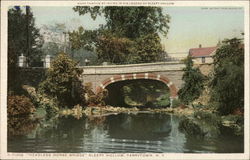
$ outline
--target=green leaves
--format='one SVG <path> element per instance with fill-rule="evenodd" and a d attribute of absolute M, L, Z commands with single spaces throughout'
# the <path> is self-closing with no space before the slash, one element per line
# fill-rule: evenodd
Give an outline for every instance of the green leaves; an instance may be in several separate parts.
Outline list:
<path fill-rule="evenodd" d="M 76 68 L 77 64 L 76 62 L 69 58 L 66 54 L 62 53 L 60 53 L 52 63 L 51 68 L 49 68 L 46 74 L 46 80 L 39 84 L 39 91 L 48 95 L 56 98 L 61 106 L 71 106 L 76 103 L 79 103 L 83 101 L 83 99 L 81 96 L 82 93 L 78 93 L 75 98 L 74 96 L 73 98 L 72 92 L 74 91 L 74 86 L 73 88 L 74 83 L 78 83 L 79 81 L 79 77 L 82 72 L 80 69 Z"/>
<path fill-rule="evenodd" d="M 168 31 L 169 27 L 168 25 L 170 18 L 167 14 L 162 14 L 162 7 L 119 7 L 115 6 L 99 7 L 89 7 L 77 6 L 72 9 L 80 14 L 78 15 L 84 15 L 90 13 L 91 17 L 95 20 L 97 16 L 103 16 L 106 20 L 106 24 L 102 25 L 98 29 L 90 31 L 82 29 L 82 27 L 77 30 L 70 33 L 70 40 L 72 44 L 73 49 L 77 49 L 84 48 L 96 52 L 100 61 L 104 62 L 104 61 L 117 64 L 126 63 L 135 63 L 154 62 L 159 60 L 163 52 L 159 35 L 160 34 L 166 35 Z"/>
<path fill-rule="evenodd" d="M 145 34 L 154 33 L 161 33 L 166 36 L 169 28 L 168 24 L 170 20 L 169 15 L 162 13 L 162 7 L 146 7 L 142 6 L 138 7 L 125 7 L 127 6 L 121 7 L 113 6 L 101 7 L 97 6 L 91 7 L 77 6 L 73 8 L 74 11 L 79 13 L 79 15 L 84 15 L 90 12 L 92 19 L 95 20 L 97 16 L 103 15 L 105 18 L 107 23 L 104 25 L 104 29 L 107 29 L 118 35 L 127 37 L 133 39 Z"/>
<path fill-rule="evenodd" d="M 128 61 L 131 54 L 132 54 L 134 42 L 127 38 L 123 37 L 119 37 L 115 35 L 108 31 L 103 31 L 102 35 L 99 36 L 97 41 L 96 48 L 97 46 L 96 50 L 99 58 L 100 59 L 103 61 L 105 61 L 118 64 L 124 62 Z"/>
<path fill-rule="evenodd" d="M 191 57 L 190 56 L 184 61 L 186 66 L 183 70 L 184 72 L 182 79 L 184 81 L 184 85 L 182 87 L 178 92 L 179 97 L 183 103 L 188 104 L 198 98 L 201 94 L 204 88 L 204 85 L 205 77 L 200 71 L 198 68 L 193 68 L 193 62 Z"/>
<path fill-rule="evenodd" d="M 149 34 L 141 37 L 137 39 L 136 40 L 135 52 L 137 57 L 135 60 L 135 62 L 139 63 L 144 62 L 154 62 L 159 61 L 163 52 L 163 51 L 158 34 L 154 33 L 156 34 Z"/>
<path fill-rule="evenodd" d="M 37 63 L 41 62 L 41 56 L 42 54 L 40 49 L 41 49 L 43 42 L 42 37 L 39 33 L 39 28 L 38 30 L 35 26 L 35 20 L 31 11 L 30 10 L 28 15 L 24 13 L 21 9 L 17 9 L 11 8 L 8 12 L 8 48 L 12 47 L 13 50 L 15 50 L 15 56 L 19 56 L 19 55 L 23 54 L 29 58 L 31 66 L 32 65 L 37 65 Z M 28 49 L 30 54 L 28 56 L 27 53 L 28 53 Z M 28 42 L 29 44 L 29 49 L 28 46 Z M 10 53 L 13 54 L 13 52 Z"/>
<path fill-rule="evenodd" d="M 242 43 L 241 45 L 241 40 L 235 38 L 224 41 L 222 46 L 219 48 L 214 56 L 214 66 L 215 64 L 214 72 L 210 85 L 212 89 L 211 101 L 215 104 L 221 114 L 228 114 L 232 113 L 235 109 L 244 107 L 244 49 Z"/>
<path fill-rule="evenodd" d="M 43 43 L 43 41 L 38 29 L 35 26 L 35 20 L 31 11 L 30 13 L 29 11 L 29 15 L 27 15 L 22 11 L 20 7 L 16 7 L 14 8 L 10 8 L 8 11 L 8 91 L 17 93 L 20 92 L 21 85 L 17 78 L 19 73 L 17 66 L 18 61 L 18 57 L 22 54 L 25 56 L 28 56 L 29 64 L 32 66 L 36 66 L 40 64 L 41 64 L 41 54 L 42 56 L 41 50 L 40 50 Z M 28 53 L 28 49 L 29 48 L 29 56 Z M 28 43 L 29 43 L 29 47 L 28 47 Z M 28 27 L 29 29 L 26 28 Z"/>

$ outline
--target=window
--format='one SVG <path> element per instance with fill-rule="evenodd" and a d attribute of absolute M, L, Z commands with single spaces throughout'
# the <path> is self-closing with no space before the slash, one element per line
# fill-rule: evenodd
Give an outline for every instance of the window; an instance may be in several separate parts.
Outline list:
<path fill-rule="evenodd" d="M 202 57 L 202 63 L 205 63 L 205 57 Z"/>

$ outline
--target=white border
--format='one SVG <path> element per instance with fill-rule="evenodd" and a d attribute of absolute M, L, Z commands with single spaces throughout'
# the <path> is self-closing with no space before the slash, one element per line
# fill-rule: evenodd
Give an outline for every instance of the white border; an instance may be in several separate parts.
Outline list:
<path fill-rule="evenodd" d="M 232 159 L 250 159 L 249 152 L 249 88 L 249 22 L 249 1 L 22 1 L 1 1 L 1 68 L 1 77 L 0 82 L 1 95 L 0 99 L 1 105 L 1 114 L 0 118 L 1 122 L 1 159 L 58 159 L 84 159 L 89 160 L 104 159 L 113 160 L 134 159 L 146 159 L 150 160 L 169 159 Z M 107 5 L 118 6 L 122 5 L 131 6 L 169 6 L 167 7 L 176 6 L 211 6 L 244 7 L 245 13 L 244 21 L 245 25 L 244 31 L 245 35 L 245 126 L 245 139 L 244 154 L 205 154 L 169 153 L 157 154 L 158 156 L 150 157 L 146 157 L 147 154 L 141 154 L 141 156 L 137 156 L 117 157 L 113 153 L 113 157 L 98 156 L 94 156 L 95 154 L 77 154 L 58 154 L 49 153 L 44 154 L 24 153 L 17 154 L 7 153 L 7 114 L 6 110 L 7 80 L 7 14 L 8 6 L 16 5 L 45 6 L 64 6 L 87 5 L 91 6 L 100 5 Z M 130 154 L 133 155 L 139 155 L 137 154 Z M 152 152 L 150 155 L 154 155 Z M 98 154 L 101 155 L 106 155 L 104 154 Z"/>

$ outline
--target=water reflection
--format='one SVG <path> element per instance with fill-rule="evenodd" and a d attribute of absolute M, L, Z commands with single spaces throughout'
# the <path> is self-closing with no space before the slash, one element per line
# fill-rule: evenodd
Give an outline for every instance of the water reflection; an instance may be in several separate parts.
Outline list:
<path fill-rule="evenodd" d="M 37 119 L 33 119 L 28 116 L 16 117 L 12 116 L 14 117 L 9 116 L 7 120 L 8 128 L 8 135 L 9 137 L 21 135 L 26 135 L 32 132 L 37 126 L 39 122 L 39 120 Z"/>
<path fill-rule="evenodd" d="M 153 140 L 161 140 L 165 137 L 168 137 L 171 130 L 170 117 L 170 115 L 147 114 L 139 114 L 135 115 L 123 114 L 119 116 L 113 115 L 108 117 L 107 119 L 108 129 L 108 133 L 110 137 L 115 138 L 122 139 Z"/>
<path fill-rule="evenodd" d="M 140 113 L 138 114 L 125 114 L 111 115 L 100 117 L 83 117 L 78 119 L 71 116 L 65 117 L 57 117 L 47 120 L 41 120 L 39 123 L 28 118 L 20 119 L 9 119 L 8 130 L 8 152 L 64 152 L 71 153 L 94 152 L 122 153 L 123 152 L 138 152 L 143 153 L 150 152 L 167 153 L 200 152 L 204 153 L 207 152 L 243 152 L 243 139 L 229 134 L 213 139 L 198 140 L 191 137 L 187 137 L 177 129 L 178 127 L 180 118 L 172 115 Z"/>

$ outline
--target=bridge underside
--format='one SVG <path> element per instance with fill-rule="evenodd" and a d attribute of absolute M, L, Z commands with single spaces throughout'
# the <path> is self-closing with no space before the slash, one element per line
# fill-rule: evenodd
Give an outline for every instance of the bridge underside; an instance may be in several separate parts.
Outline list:
<path fill-rule="evenodd" d="M 96 91 L 97 93 L 101 91 L 103 89 L 110 84 L 114 83 L 115 82 L 131 80 L 142 79 L 148 79 L 160 81 L 167 85 L 170 90 L 170 97 L 173 98 L 177 98 L 177 89 L 172 81 L 171 81 L 166 77 L 159 74 L 149 73 L 141 73 L 137 74 L 136 73 L 132 74 L 129 74 L 115 75 L 102 81 L 99 86 L 96 87 Z"/>
<path fill-rule="evenodd" d="M 97 93 L 98 92 L 100 91 L 108 85 L 115 82 L 120 81 L 138 79 L 149 79 L 156 80 L 160 81 L 164 83 L 170 88 L 171 96 L 173 98 L 177 98 L 177 93 L 180 88 L 181 88 L 182 82 L 182 77 L 183 71 L 166 71 L 164 72 L 158 72 L 142 73 L 122 74 L 91 74 L 83 75 L 82 78 L 84 83 L 89 83 L 89 81 L 92 85 L 93 91 Z"/>

